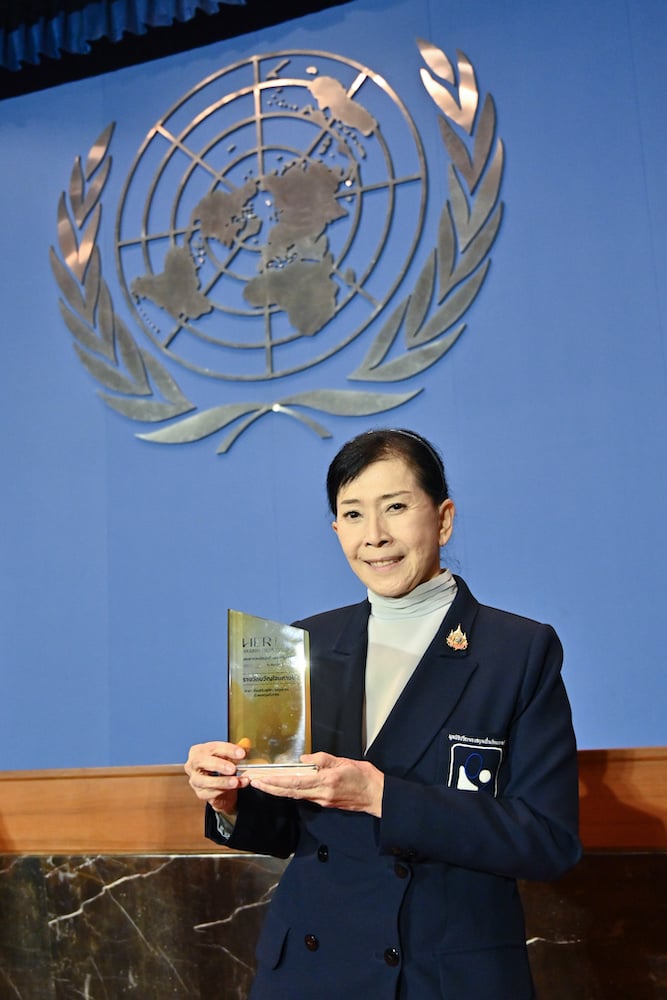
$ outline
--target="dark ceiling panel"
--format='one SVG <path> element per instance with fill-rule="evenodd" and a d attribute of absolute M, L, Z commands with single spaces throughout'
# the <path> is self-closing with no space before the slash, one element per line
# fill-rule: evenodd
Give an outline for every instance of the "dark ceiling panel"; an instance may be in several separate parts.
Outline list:
<path fill-rule="evenodd" d="M 96 75 L 181 52 L 254 31 L 324 9 L 342 5 L 350 0 L 247 0 L 244 6 L 224 5 L 218 14 L 206 14 L 199 10 L 190 21 L 175 23 L 168 27 L 151 28 L 143 35 L 126 34 L 120 42 L 113 43 L 103 38 L 90 44 L 90 53 L 83 55 L 64 54 L 58 59 L 43 58 L 38 65 L 24 65 L 18 72 L 0 68 L 0 98 L 8 98 Z M 3 5 L 3 23 L 19 9 L 31 17 L 37 8 L 44 7 L 61 12 L 82 7 L 88 0 L 11 0 Z"/>

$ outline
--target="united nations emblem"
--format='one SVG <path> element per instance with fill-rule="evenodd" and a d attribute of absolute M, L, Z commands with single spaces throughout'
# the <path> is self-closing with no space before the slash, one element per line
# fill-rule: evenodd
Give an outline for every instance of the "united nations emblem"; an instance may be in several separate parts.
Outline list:
<path fill-rule="evenodd" d="M 103 194 L 109 175 L 114 124 L 108 126 L 90 150 L 85 163 L 76 157 L 69 186 L 58 205 L 58 251 L 51 247 L 51 263 L 61 293 L 60 308 L 80 360 L 100 386 L 104 403 L 133 420 L 166 426 L 136 436 L 159 443 L 187 443 L 227 430 L 217 452 L 224 453 L 250 423 L 271 412 L 298 419 L 323 437 L 331 436 L 320 415 L 354 416 L 378 414 L 401 405 L 422 391 L 419 385 L 394 393 L 386 385 L 413 380 L 441 359 L 465 329 L 463 317 L 485 280 L 502 214 L 499 198 L 504 148 L 496 133 L 496 112 L 490 94 L 480 103 L 473 66 L 460 52 L 454 67 L 442 50 L 420 41 L 422 84 L 435 106 L 440 134 L 449 158 L 448 198 L 441 208 L 437 240 L 409 291 L 401 290 L 423 234 L 428 178 L 422 142 L 408 109 L 386 80 L 366 66 L 332 53 L 292 51 L 256 56 L 220 70 L 183 95 L 150 129 L 127 175 L 117 209 L 114 238 L 116 270 L 127 312 L 122 316 L 103 277 L 99 240 Z M 365 344 L 345 377 L 354 387 L 326 387 L 328 362 L 357 340 Z M 315 367 L 325 386 L 279 395 L 271 386 Z M 224 383 L 257 383 L 262 401 L 225 400 Z M 214 406 L 191 402 L 193 376 L 216 388 Z"/>

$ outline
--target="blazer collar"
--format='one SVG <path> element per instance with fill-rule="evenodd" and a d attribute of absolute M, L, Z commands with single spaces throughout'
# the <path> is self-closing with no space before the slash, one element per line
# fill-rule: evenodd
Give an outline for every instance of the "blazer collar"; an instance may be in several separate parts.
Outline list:
<path fill-rule="evenodd" d="M 471 652 L 471 639 L 479 605 L 462 579 L 457 576 L 457 594 L 439 629 L 375 739 L 367 751 L 366 758 L 381 768 L 399 777 L 410 771 L 457 704 L 478 664 Z"/>

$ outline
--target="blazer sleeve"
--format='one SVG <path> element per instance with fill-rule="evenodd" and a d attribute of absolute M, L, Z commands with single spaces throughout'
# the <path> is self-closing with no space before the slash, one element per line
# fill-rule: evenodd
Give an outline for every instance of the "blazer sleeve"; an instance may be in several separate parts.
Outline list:
<path fill-rule="evenodd" d="M 380 831 L 381 851 L 431 859 L 466 868 L 515 878 L 546 880 L 558 877 L 577 862 L 581 854 L 578 832 L 578 784 L 576 746 L 569 703 L 561 676 L 562 646 L 551 626 L 537 625 L 530 647 L 520 689 L 509 728 L 503 779 L 497 798 L 491 794 L 461 790 L 441 784 L 429 785 L 386 775 Z"/>
<path fill-rule="evenodd" d="M 231 834 L 227 837 L 221 834 L 218 828 L 216 815 L 210 806 L 206 805 L 205 822 L 205 834 L 208 839 L 231 848 L 283 858 L 290 856 L 295 850 L 298 837 L 298 817 L 295 801 L 286 799 L 280 799 L 249 787 L 240 791 L 238 798 L 238 814 Z"/>

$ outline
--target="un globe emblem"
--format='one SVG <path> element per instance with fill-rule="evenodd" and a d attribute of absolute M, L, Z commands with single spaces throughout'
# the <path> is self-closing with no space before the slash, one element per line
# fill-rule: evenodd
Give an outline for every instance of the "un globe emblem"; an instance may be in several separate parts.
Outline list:
<path fill-rule="evenodd" d="M 297 420 L 324 439 L 332 434 L 321 418 L 371 416 L 402 406 L 423 390 L 413 380 L 443 359 L 467 327 L 464 317 L 485 282 L 503 213 L 500 191 L 505 156 L 492 96 L 479 94 L 474 66 L 461 51 L 454 63 L 434 44 L 418 39 L 421 82 L 432 103 L 445 154 L 445 200 L 432 215 L 435 241 L 418 266 L 427 196 L 427 172 L 421 140 L 407 108 L 382 76 L 354 60 L 326 52 L 290 51 L 254 56 L 214 73 L 181 97 L 149 130 L 128 171 L 117 207 L 113 250 L 124 309 L 118 309 L 103 266 L 102 202 L 111 168 L 112 122 L 99 135 L 84 158 L 75 157 L 68 189 L 60 194 L 57 215 L 57 248 L 51 247 L 50 262 L 60 292 L 59 307 L 80 361 L 98 385 L 103 403 L 129 419 L 158 427 L 136 436 L 158 444 L 184 444 L 224 432 L 216 451 L 222 454 L 256 421 L 272 414 Z M 336 385 L 341 366 L 322 364 L 358 339 L 343 378 L 355 387 Z M 334 383 L 325 387 L 299 376 L 317 364 Z M 232 382 L 263 382 L 250 399 Z"/>
<path fill-rule="evenodd" d="M 326 360 L 359 336 L 395 293 L 422 233 L 427 190 L 425 158 L 417 128 L 399 97 L 379 74 L 350 59 L 322 52 L 289 51 L 254 57 L 221 70 L 187 92 L 150 130 L 130 170 L 117 208 L 116 253 L 119 278 L 128 304 L 155 345 L 175 362 L 209 377 L 239 381 L 281 378 Z"/>

